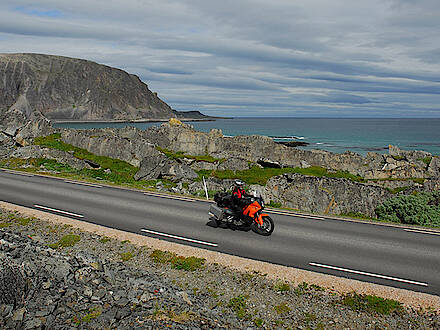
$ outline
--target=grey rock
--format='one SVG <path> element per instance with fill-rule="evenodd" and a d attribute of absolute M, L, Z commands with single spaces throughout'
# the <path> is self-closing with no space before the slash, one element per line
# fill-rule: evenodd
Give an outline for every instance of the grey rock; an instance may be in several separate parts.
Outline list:
<path fill-rule="evenodd" d="M 17 109 L 29 117 L 33 111 L 40 111 L 47 117 L 51 119 L 67 119 L 71 120 L 80 119 L 86 120 L 103 119 L 121 119 L 125 120 L 147 118 L 168 118 L 176 116 L 170 107 L 154 93 L 136 76 L 121 70 L 84 60 L 58 56 L 38 54 L 0 54 L 0 77 L 4 83 L 0 88 L 0 109 Z"/>
<path fill-rule="evenodd" d="M 232 157 L 225 160 L 218 165 L 218 169 L 221 170 L 231 170 L 235 171 L 240 170 L 244 170 L 249 169 L 249 161 L 243 158 Z"/>
<path fill-rule="evenodd" d="M 124 308 L 119 308 L 116 312 L 115 316 L 116 320 L 120 320 L 127 317 L 131 314 L 131 311 L 129 307 L 122 307 Z"/>
<path fill-rule="evenodd" d="M 286 174 L 271 178 L 266 185 L 265 194 L 267 201 L 271 200 L 275 202 L 280 202 L 283 206 L 308 212 L 324 214 L 337 214 L 360 213 L 368 216 L 375 217 L 374 210 L 379 204 L 392 196 L 390 192 L 382 187 L 358 183 L 345 179 L 306 176 L 298 174 Z"/>
<path fill-rule="evenodd" d="M 35 317 L 25 322 L 24 329 L 33 329 L 38 328 L 42 326 L 42 322 L 41 319 Z"/>
<path fill-rule="evenodd" d="M 16 321 L 21 322 L 23 320 L 25 312 L 26 312 L 26 308 L 22 307 L 24 308 L 19 308 L 14 311 L 12 318 L 13 321 Z"/>
<path fill-rule="evenodd" d="M 157 179 L 163 177 L 168 177 L 172 179 L 178 180 L 183 179 L 193 179 L 199 177 L 189 166 L 170 159 L 163 154 L 159 154 L 153 155 L 151 154 L 145 157 L 141 162 L 139 171 L 135 174 L 134 178 L 137 180 L 141 179 L 146 180 Z"/>
<path fill-rule="evenodd" d="M 436 156 L 434 158 L 433 156 L 428 167 L 427 171 L 431 177 L 440 177 L 440 157 Z"/>
<path fill-rule="evenodd" d="M 23 300 L 27 293 L 28 289 L 25 277 L 22 268 L 10 258 L 2 258 L 0 261 L 0 304 L 15 305 L 13 306 L 20 304 Z"/>
<path fill-rule="evenodd" d="M 11 316 L 14 309 L 14 305 L 10 304 L 1 304 L 0 307 L 1 316 L 5 319 L 10 317 Z"/>

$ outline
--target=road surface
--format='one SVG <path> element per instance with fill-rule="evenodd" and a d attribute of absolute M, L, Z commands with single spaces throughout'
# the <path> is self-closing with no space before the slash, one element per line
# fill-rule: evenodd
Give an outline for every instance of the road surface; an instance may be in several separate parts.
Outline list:
<path fill-rule="evenodd" d="M 72 181 L 41 176 L 23 174 L 6 170 L 0 170 L 0 200 L 130 232 L 239 256 L 333 275 L 433 294 L 440 295 L 440 231 L 383 225 L 358 221 L 349 221 L 316 216 L 296 215 L 281 211 L 269 212 L 275 223 L 275 230 L 271 236 L 264 237 L 248 231 L 214 228 L 208 225 L 209 219 L 208 215 L 209 203 L 189 198 L 166 196 L 157 193 L 136 191 L 95 184 L 82 184 Z"/>

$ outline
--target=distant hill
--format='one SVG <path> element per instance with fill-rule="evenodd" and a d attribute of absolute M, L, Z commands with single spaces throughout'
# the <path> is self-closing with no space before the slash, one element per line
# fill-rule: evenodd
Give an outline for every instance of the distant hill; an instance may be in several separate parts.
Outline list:
<path fill-rule="evenodd" d="M 86 60 L 58 56 L 38 54 L 0 54 L 0 112 L 12 108 L 20 109 L 28 118 L 30 113 L 36 110 L 41 111 L 48 119 L 69 120 L 128 120 L 151 119 L 164 119 L 172 117 L 181 117 L 178 112 L 174 111 L 143 83 L 136 75 L 130 74 L 122 70 Z"/>

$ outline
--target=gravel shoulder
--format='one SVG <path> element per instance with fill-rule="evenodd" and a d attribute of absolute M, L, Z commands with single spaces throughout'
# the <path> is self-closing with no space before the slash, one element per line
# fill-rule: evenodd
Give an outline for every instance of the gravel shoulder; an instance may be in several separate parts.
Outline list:
<path fill-rule="evenodd" d="M 36 281 L 42 276 L 41 283 L 32 287 L 34 298 L 25 305 L 16 304 L 12 311 L 4 309 L 7 304 L 0 305 L 0 327 L 7 325 L 18 328 L 31 328 L 35 325 L 55 328 L 79 326 L 85 328 L 108 327 L 128 327 L 225 328 L 260 327 L 269 328 L 348 328 L 353 329 L 378 328 L 438 328 L 440 324 L 440 297 L 330 276 L 242 258 L 145 237 L 5 203 L 0 201 L 0 233 L 3 237 L 0 242 L 0 259 L 21 265 L 33 264 Z M 166 255 L 170 252 L 183 257 L 195 257 L 202 262 L 195 270 L 176 269 L 176 264 L 156 261 L 150 256 L 157 250 Z M 358 298 L 370 295 L 402 302 L 403 307 L 389 310 L 389 314 L 367 308 Z M 62 265 L 67 262 L 70 270 L 64 279 L 53 279 L 47 266 L 55 261 Z M 80 239 L 72 247 L 47 246 L 58 242 L 67 235 L 77 235 Z M 48 313 L 39 311 L 40 306 L 36 305 L 39 299 L 49 299 L 56 308 Z M 113 274 L 114 281 L 108 280 L 108 274 Z M 49 282 L 53 283 L 47 288 L 42 283 Z M 73 290 L 77 293 L 65 296 Z M 359 304 L 349 304 L 353 300 Z"/>

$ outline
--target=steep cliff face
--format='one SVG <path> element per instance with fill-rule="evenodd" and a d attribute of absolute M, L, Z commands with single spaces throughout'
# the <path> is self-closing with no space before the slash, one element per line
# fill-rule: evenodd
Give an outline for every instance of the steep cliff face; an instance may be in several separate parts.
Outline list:
<path fill-rule="evenodd" d="M 40 111 L 45 116 L 50 119 L 89 120 L 127 120 L 149 118 L 165 118 L 176 117 L 171 108 L 154 93 L 136 76 L 121 70 L 89 61 L 65 57 L 39 54 L 0 54 L 0 112 L 13 108 L 21 110 L 28 118 L 33 111 Z"/>

